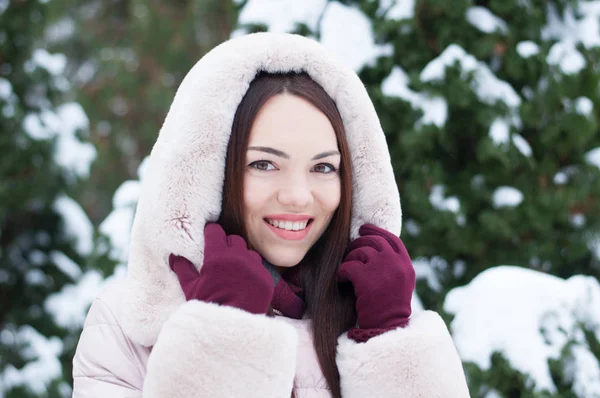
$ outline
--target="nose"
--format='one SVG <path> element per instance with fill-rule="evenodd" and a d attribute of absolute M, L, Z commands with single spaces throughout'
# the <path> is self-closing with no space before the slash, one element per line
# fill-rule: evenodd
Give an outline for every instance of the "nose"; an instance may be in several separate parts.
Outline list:
<path fill-rule="evenodd" d="M 278 192 L 278 200 L 282 205 L 291 210 L 297 210 L 299 211 L 304 209 L 312 204 L 314 200 L 311 187 L 306 179 L 294 177 L 295 178 L 288 178 L 286 182 L 281 182 L 281 186 Z"/>

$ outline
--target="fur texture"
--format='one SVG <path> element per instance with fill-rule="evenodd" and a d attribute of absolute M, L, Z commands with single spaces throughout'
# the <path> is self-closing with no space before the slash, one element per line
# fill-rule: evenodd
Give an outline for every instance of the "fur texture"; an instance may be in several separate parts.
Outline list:
<path fill-rule="evenodd" d="M 461 362 L 457 354 L 450 335 L 444 322 L 437 313 L 430 311 L 414 313 L 407 327 L 387 332 L 364 343 L 357 343 L 343 335 L 338 341 L 338 352 L 336 358 L 341 377 L 341 390 L 344 398 L 384 397 L 437 398 L 464 398 L 470 396 L 465 380 Z"/>
<path fill-rule="evenodd" d="M 276 72 L 305 71 L 336 101 L 345 126 L 354 169 L 351 239 L 357 237 L 358 228 L 365 223 L 372 223 L 398 235 L 401 228 L 401 212 L 399 196 L 384 135 L 374 108 L 361 81 L 353 71 L 333 59 L 317 42 L 298 35 L 266 33 L 257 33 L 225 42 L 208 53 L 192 68 L 179 87 L 151 155 L 131 234 L 127 293 L 123 303 L 125 307 L 124 330 L 134 340 L 145 346 L 153 346 L 164 323 L 185 301 L 178 282 L 168 265 L 169 253 L 186 257 L 196 264 L 203 264 L 204 224 L 217 220 L 220 215 L 226 151 L 235 112 L 251 81 L 259 71 Z"/>
<path fill-rule="evenodd" d="M 216 398 L 247 397 L 288 397 L 292 389 L 296 368 L 297 333 L 294 327 L 272 318 L 251 314 L 233 307 L 226 307 L 194 300 L 180 307 L 163 326 L 148 362 L 144 386 L 144 398 L 183 397 L 207 397 Z"/>

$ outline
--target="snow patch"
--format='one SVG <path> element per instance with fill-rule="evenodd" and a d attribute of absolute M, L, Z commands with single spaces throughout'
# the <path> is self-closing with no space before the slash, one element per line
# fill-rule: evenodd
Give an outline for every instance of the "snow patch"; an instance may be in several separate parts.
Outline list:
<path fill-rule="evenodd" d="M 493 204 L 495 208 L 508 207 L 515 207 L 519 205 L 523 200 L 523 195 L 520 191 L 513 187 L 506 186 L 502 186 L 497 188 L 494 192 L 493 197 Z"/>
<path fill-rule="evenodd" d="M 544 273 L 513 266 L 499 266 L 483 271 L 467 285 L 451 290 L 445 298 L 444 310 L 456 314 L 450 326 L 455 344 L 462 360 L 476 363 L 483 370 L 490 370 L 492 353 L 501 352 L 515 369 L 531 376 L 535 382 L 537 392 L 546 389 L 554 393 L 556 389 L 551 378 L 547 360 L 559 358 L 563 347 L 569 341 L 576 341 L 578 359 L 573 362 L 573 375 L 578 378 L 578 388 L 596 392 L 600 381 L 600 373 L 596 371 L 598 363 L 591 360 L 591 356 L 585 353 L 589 351 L 578 323 L 582 322 L 588 327 L 596 330 L 596 335 L 600 334 L 600 287 L 597 280 L 592 277 L 578 275 L 565 280 Z M 509 318 L 498 314 L 510 314 Z"/>
<path fill-rule="evenodd" d="M 577 50 L 572 43 L 558 42 L 551 47 L 546 60 L 549 65 L 556 66 L 565 74 L 578 74 L 586 65 L 586 61 L 582 54 Z"/>
<path fill-rule="evenodd" d="M 428 63 L 422 71 L 420 75 L 421 82 L 434 82 L 444 80 L 446 67 L 450 67 L 458 63 L 462 72 L 463 79 L 468 73 L 473 73 L 473 79 L 472 84 L 475 92 L 481 101 L 492 105 L 498 101 L 502 101 L 511 108 L 517 108 L 521 103 L 521 99 L 510 84 L 497 78 L 485 63 L 477 61 L 475 57 L 466 53 L 463 48 L 455 44 L 451 44 L 436 58 Z"/>
<path fill-rule="evenodd" d="M 429 288 L 437 292 L 441 291 L 442 287 L 441 283 L 438 278 L 434 268 L 431 264 L 431 262 L 428 258 L 420 257 L 412 261 L 415 271 L 417 280 L 425 279 Z"/>
<path fill-rule="evenodd" d="M 2 391 L 6 391 L 16 387 L 22 386 L 39 396 L 48 394 L 47 388 L 52 381 L 62 376 L 62 366 L 58 358 L 61 353 L 63 348 L 63 344 L 59 338 L 54 336 L 49 338 L 45 337 L 32 327 L 28 325 L 24 325 L 18 329 L 13 337 L 15 344 L 23 344 L 27 346 L 22 353 L 25 358 L 30 361 L 23 368 L 18 369 L 9 363 L 0 375 L 0 395 L 2 395 Z"/>
<path fill-rule="evenodd" d="M 549 4 L 547 10 L 548 19 L 546 24 L 542 30 L 542 38 L 547 41 L 552 40 L 557 40 L 574 45 L 581 43 L 587 48 L 597 47 L 600 46 L 600 1 L 582 1 L 578 3 L 578 9 L 574 9 L 571 5 L 564 7 L 562 19 L 555 5 Z"/>
<path fill-rule="evenodd" d="M 66 275 L 70 277 L 74 281 L 80 277 L 82 273 L 80 266 L 72 260 L 62 252 L 58 251 L 52 251 L 50 254 L 50 258 L 53 263 Z"/>
<path fill-rule="evenodd" d="M 592 116 L 593 108 L 594 108 L 593 103 L 588 97 L 582 97 L 575 98 L 575 102 L 574 106 L 575 110 L 577 113 L 582 115 L 588 117 L 588 118 Z"/>
<path fill-rule="evenodd" d="M 539 47 L 535 42 L 531 41 L 523 41 L 518 43 L 516 48 L 518 53 L 521 57 L 525 59 L 538 54 L 540 51 Z"/>
<path fill-rule="evenodd" d="M 93 245 L 93 226 L 86 214 L 79 204 L 71 198 L 62 194 L 56 200 L 54 204 L 54 210 L 62 216 L 64 220 L 65 231 L 66 235 L 75 241 L 75 247 L 79 254 L 86 256 L 91 253 Z"/>
<path fill-rule="evenodd" d="M 378 15 L 382 15 L 385 14 L 385 19 L 388 20 L 397 20 L 395 21 L 411 19 L 414 17 L 415 4 L 415 0 L 380 0 Z"/>
<path fill-rule="evenodd" d="M 240 12 L 238 23 L 242 25 L 253 24 L 262 24 L 267 26 L 268 31 L 277 33 L 292 32 L 296 29 L 296 24 L 306 24 L 313 32 L 317 30 L 317 25 L 320 17 L 327 4 L 327 0 L 305 0 L 301 1 L 293 0 L 280 0 L 276 1 L 268 0 L 249 0 Z M 240 31 L 231 36 L 241 35 L 244 32 Z"/>
<path fill-rule="evenodd" d="M 585 158 L 588 163 L 593 165 L 599 168 L 600 170 L 600 147 L 598 147 L 586 153 Z"/>
<path fill-rule="evenodd" d="M 495 145 L 500 145 L 505 144 L 509 142 L 510 130 L 510 126 L 508 120 L 504 118 L 496 118 L 492 123 L 489 130 L 489 135 Z"/>
<path fill-rule="evenodd" d="M 77 136 L 78 131 L 82 130 L 87 132 L 89 122 L 80 104 L 76 103 L 68 103 L 57 107 L 55 112 L 44 110 L 37 114 L 33 113 L 27 114 L 23 121 L 23 129 L 33 140 L 47 140 L 58 136 L 54 158 L 55 162 L 66 170 L 81 178 L 88 177 L 91 164 L 96 159 L 96 148 L 90 143 L 81 141 Z"/>
<path fill-rule="evenodd" d="M 508 27 L 505 21 L 493 14 L 488 8 L 480 6 L 474 6 L 467 9 L 466 14 L 466 18 L 469 23 L 482 32 L 490 34 L 499 31 L 504 34 L 508 34 Z"/>
<path fill-rule="evenodd" d="M 365 65 L 373 65 L 375 60 L 382 56 L 389 56 L 393 54 L 393 47 L 391 44 L 381 45 L 375 43 L 371 20 L 361 11 L 357 7 L 346 6 L 338 2 L 329 2 L 322 19 L 321 26 L 321 44 L 355 71 L 360 71 Z M 352 27 L 352 29 L 347 29 L 347 27 Z"/>
<path fill-rule="evenodd" d="M 521 135 L 517 134 L 513 134 L 512 139 L 513 143 L 517 148 L 524 156 L 529 157 L 532 155 L 532 150 L 530 145 L 529 144 Z"/>
<path fill-rule="evenodd" d="M 95 270 L 88 271 L 80 277 L 76 283 L 67 285 L 62 288 L 60 292 L 49 295 L 44 304 L 45 309 L 52 316 L 55 323 L 61 327 L 72 330 L 77 330 L 83 326 L 89 307 L 93 301 L 102 290 L 106 284 L 114 280 L 120 280 L 125 278 L 126 270 L 124 264 L 116 267 L 114 273 L 105 280 L 101 273 Z"/>
<path fill-rule="evenodd" d="M 384 95 L 398 97 L 403 99 L 410 103 L 413 108 L 421 110 L 423 114 L 422 118 L 418 121 L 418 125 L 425 124 L 433 124 L 439 127 L 443 127 L 447 121 L 448 113 L 448 106 L 446 100 L 441 97 L 431 97 L 426 94 L 417 93 L 408 88 L 409 78 L 401 67 L 395 65 L 389 76 L 382 81 L 382 91 Z"/>
<path fill-rule="evenodd" d="M 442 211 L 449 211 L 455 214 L 459 212 L 460 208 L 460 203 L 459 199 L 455 196 L 447 197 L 445 199 L 444 195 L 445 187 L 442 185 L 433 185 L 429 198 L 431 205 L 435 208 Z"/>
<path fill-rule="evenodd" d="M 51 75 L 58 76 L 63 74 L 65 70 L 67 63 L 67 57 L 63 54 L 51 54 L 44 49 L 35 49 L 33 52 L 31 61 L 35 66 L 40 67 L 48 71 Z"/>

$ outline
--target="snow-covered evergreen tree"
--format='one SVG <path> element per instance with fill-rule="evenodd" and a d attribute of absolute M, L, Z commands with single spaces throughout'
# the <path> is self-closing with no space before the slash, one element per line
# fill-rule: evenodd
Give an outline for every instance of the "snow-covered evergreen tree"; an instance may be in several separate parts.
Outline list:
<path fill-rule="evenodd" d="M 0 397 L 46 397 L 70 396 L 71 360 L 80 329 L 69 325 L 68 308 L 56 305 L 59 291 L 80 278 L 87 257 L 93 250 L 93 229 L 84 211 L 69 195 L 70 189 L 86 178 L 96 153 L 95 148 L 84 140 L 88 120 L 80 104 L 67 101 L 70 84 L 63 74 L 66 63 L 64 55 L 47 53 L 42 40 L 46 17 L 46 4 L 38 1 L 0 2 L 0 191 Z"/>

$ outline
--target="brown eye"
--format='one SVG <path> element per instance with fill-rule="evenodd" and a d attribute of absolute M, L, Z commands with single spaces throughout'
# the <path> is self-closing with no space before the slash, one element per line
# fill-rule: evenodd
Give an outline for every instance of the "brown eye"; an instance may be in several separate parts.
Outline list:
<path fill-rule="evenodd" d="M 275 170 L 275 168 L 271 162 L 264 160 L 260 160 L 258 161 L 252 162 L 248 167 L 263 171 L 270 171 Z"/>
<path fill-rule="evenodd" d="M 322 163 L 317 165 L 313 168 L 315 172 L 325 174 L 336 172 L 337 170 L 333 165 L 326 163 Z"/>

